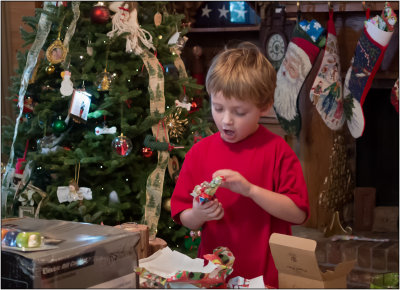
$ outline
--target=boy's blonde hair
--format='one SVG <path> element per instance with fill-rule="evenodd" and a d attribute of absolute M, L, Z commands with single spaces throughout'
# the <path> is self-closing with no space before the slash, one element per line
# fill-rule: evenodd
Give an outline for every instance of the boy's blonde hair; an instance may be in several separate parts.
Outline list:
<path fill-rule="evenodd" d="M 206 77 L 206 89 L 209 95 L 221 92 L 226 99 L 234 98 L 243 101 L 248 101 L 253 103 L 261 109 L 265 109 L 273 104 L 274 96 L 274 92 L 276 85 L 276 73 L 274 68 L 266 58 L 260 51 L 257 46 L 249 42 L 241 43 L 237 48 L 232 48 L 219 53 L 213 60 Z"/>

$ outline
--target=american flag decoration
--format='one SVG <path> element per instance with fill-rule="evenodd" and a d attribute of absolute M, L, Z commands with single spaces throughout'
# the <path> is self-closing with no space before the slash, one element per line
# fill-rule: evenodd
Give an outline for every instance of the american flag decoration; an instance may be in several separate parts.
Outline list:
<path fill-rule="evenodd" d="M 205 1 L 201 7 L 197 10 L 196 17 L 196 21 L 193 27 L 230 27 L 241 26 L 256 25 L 260 24 L 260 17 L 256 13 L 253 8 L 250 7 L 246 1 Z"/>

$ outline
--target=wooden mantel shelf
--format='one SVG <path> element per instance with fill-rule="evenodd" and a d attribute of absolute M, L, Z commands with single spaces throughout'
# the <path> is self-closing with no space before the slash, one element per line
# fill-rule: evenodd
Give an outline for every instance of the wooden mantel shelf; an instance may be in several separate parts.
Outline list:
<path fill-rule="evenodd" d="M 288 2 L 283 2 L 286 8 L 286 13 L 296 13 L 298 9 L 297 4 L 299 2 L 299 8 L 301 12 L 328 12 L 329 8 L 328 4 L 329 2 L 335 12 L 348 12 L 365 11 L 368 7 L 372 11 L 382 11 L 384 7 L 385 3 L 384 1 L 297 1 L 292 1 Z M 399 5 L 398 1 L 389 1 L 391 7 L 395 10 L 399 10 Z"/>
<path fill-rule="evenodd" d="M 189 32 L 199 33 L 197 32 L 231 32 L 250 31 L 259 31 L 260 29 L 260 25 L 250 25 L 252 26 L 248 26 L 228 27 L 207 27 L 195 28 L 191 28 L 190 27 Z"/>

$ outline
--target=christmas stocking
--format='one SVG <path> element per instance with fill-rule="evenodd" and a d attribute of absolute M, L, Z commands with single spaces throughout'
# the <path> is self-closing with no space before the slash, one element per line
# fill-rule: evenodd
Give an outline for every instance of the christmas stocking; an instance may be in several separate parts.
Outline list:
<path fill-rule="evenodd" d="M 375 75 L 378 70 L 391 37 L 393 33 L 393 28 L 394 24 L 397 20 L 396 15 L 387 2 L 381 16 L 377 16 L 366 21 L 364 27 L 363 31 L 356 47 L 355 53 L 351 61 L 351 65 L 346 75 L 344 87 L 344 109 L 346 116 L 347 122 L 350 132 L 355 139 L 362 136 L 365 124 L 362 107 Z"/>
<path fill-rule="evenodd" d="M 301 119 L 298 107 L 298 96 L 302 86 L 320 50 L 321 39 L 325 37 L 322 34 L 324 30 L 318 22 L 313 20 L 309 23 L 305 20 L 296 24 L 282 64 L 279 69 L 277 75 L 277 82 L 274 97 L 274 108 L 281 126 L 289 135 L 298 135 L 301 128 Z"/>
<path fill-rule="evenodd" d="M 397 112 L 398 114 L 399 112 L 399 94 L 398 96 L 399 88 L 399 80 L 398 78 L 394 85 L 391 92 L 391 102 L 393 106 Z"/>
<path fill-rule="evenodd" d="M 336 130 L 341 128 L 345 120 L 343 109 L 343 105 L 342 82 L 340 74 L 341 70 L 336 33 L 333 18 L 333 13 L 332 9 L 329 13 L 329 20 L 327 24 L 327 39 L 322 62 L 317 75 L 310 92 L 310 97 L 312 102 L 321 116 L 326 125 L 332 130 Z"/>

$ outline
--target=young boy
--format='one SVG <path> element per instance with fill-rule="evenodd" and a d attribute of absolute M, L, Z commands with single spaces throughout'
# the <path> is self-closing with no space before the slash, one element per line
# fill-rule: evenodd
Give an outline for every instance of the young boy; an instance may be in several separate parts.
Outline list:
<path fill-rule="evenodd" d="M 272 66 L 255 45 L 246 42 L 237 48 L 225 50 L 214 58 L 206 78 L 206 89 L 210 96 L 213 118 L 219 131 L 195 144 L 186 155 L 171 201 L 171 216 L 177 222 L 191 229 L 196 230 L 202 227 L 201 243 L 199 247 L 198 255 L 201 259 L 204 254 L 209 254 L 218 246 L 228 247 L 235 257 L 233 272 L 229 278 L 239 276 L 250 279 L 263 275 L 265 284 L 278 288 L 278 277 L 269 246 L 269 237 L 273 233 L 291 234 L 291 225 L 304 223 L 309 214 L 309 207 L 307 190 L 299 160 L 284 139 L 272 133 L 258 123 L 260 116 L 272 107 L 277 74 Z M 215 194 L 216 199 L 202 204 L 198 203 L 190 194 L 196 185 L 209 181 L 218 176 L 224 177 L 221 185 Z"/>

